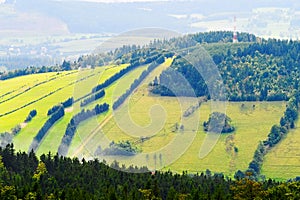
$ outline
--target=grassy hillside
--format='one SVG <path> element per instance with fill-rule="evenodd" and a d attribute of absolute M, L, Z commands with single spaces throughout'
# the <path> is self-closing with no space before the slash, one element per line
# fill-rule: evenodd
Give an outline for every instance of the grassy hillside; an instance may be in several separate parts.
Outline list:
<path fill-rule="evenodd" d="M 156 165 L 157 168 L 170 169 L 173 171 L 181 172 L 187 170 L 190 172 L 200 172 L 209 169 L 216 172 L 224 172 L 225 174 L 233 176 L 235 171 L 239 169 L 246 170 L 258 143 L 266 138 L 271 126 L 277 123 L 285 108 L 285 103 L 281 102 L 271 102 L 273 103 L 264 102 L 228 103 L 227 111 L 227 115 L 230 116 L 237 130 L 232 134 L 225 134 L 221 136 L 212 151 L 205 158 L 201 159 L 199 157 L 200 148 L 205 138 L 206 134 L 203 130 L 202 123 L 208 119 L 211 109 L 210 102 L 203 104 L 199 110 L 200 117 L 199 128 L 191 145 L 189 146 L 190 140 L 180 140 L 175 149 L 174 147 L 168 152 L 164 152 L 163 148 L 174 140 L 179 134 L 192 136 L 193 131 L 187 129 L 180 133 L 174 132 L 174 125 L 180 122 L 180 118 L 182 113 L 178 99 L 171 97 L 159 97 L 143 96 L 137 102 L 133 103 L 139 97 L 133 96 L 130 103 L 130 115 L 133 121 L 137 124 L 144 127 L 152 123 L 149 115 L 149 111 L 153 105 L 161 105 L 166 112 L 167 117 L 163 128 L 159 131 L 150 139 L 144 142 L 138 144 L 145 154 L 150 154 L 157 151 L 157 154 L 162 154 L 162 162 Z M 103 126 L 102 131 L 110 140 L 119 141 L 124 140 L 137 141 L 139 137 L 133 137 L 119 127 L 114 117 Z M 97 147 L 103 139 L 103 135 L 99 132 L 87 145 L 83 155 L 87 155 L 92 156 Z M 182 155 L 170 165 L 166 165 L 169 161 L 169 157 L 176 157 L 177 153 Z M 185 145 L 190 147 L 183 153 L 181 148 L 177 148 Z M 234 152 L 234 147 L 238 147 L 238 153 Z M 246 105 L 242 110 L 241 108 L 242 103 Z M 253 105 L 257 105 L 253 111 Z M 132 161 L 125 162 L 127 165 Z M 153 163 L 149 163 L 153 168 Z"/>
<path fill-rule="evenodd" d="M 258 143 L 266 138 L 272 125 L 277 124 L 285 109 L 286 102 L 227 102 L 226 114 L 231 118 L 236 130 L 233 134 L 222 134 L 211 152 L 204 158 L 199 157 L 200 148 L 205 140 L 206 134 L 203 130 L 203 122 L 208 120 L 209 115 L 212 111 L 211 101 L 202 104 L 196 112 L 187 118 L 182 117 L 183 112 L 200 99 L 194 98 L 161 97 L 150 93 L 148 85 L 166 69 L 171 65 L 173 59 L 167 59 L 164 63 L 151 72 L 120 108 L 88 119 L 80 124 L 70 146 L 68 155 L 89 158 L 94 157 L 94 153 L 99 146 L 103 148 L 107 147 L 111 141 L 118 142 L 124 140 L 128 140 L 137 146 L 143 153 L 128 160 L 121 160 L 127 165 L 147 164 L 150 169 L 160 169 L 181 172 L 185 170 L 192 172 L 200 172 L 209 169 L 215 172 L 222 172 L 232 177 L 237 169 L 246 170 Z M 86 70 L 57 73 L 49 73 L 24 76 L 0 82 L 1 89 L 0 94 L 0 132 L 8 131 L 16 125 L 24 121 L 30 110 L 36 109 L 38 114 L 30 123 L 24 124 L 22 130 L 13 140 L 16 149 L 27 151 L 35 135 L 48 118 L 47 113 L 48 109 L 72 96 L 76 99 L 90 92 L 95 85 L 103 82 L 129 65 L 122 65 L 118 66 L 109 66 Z M 37 155 L 50 152 L 56 152 L 70 119 L 82 109 L 79 101 L 69 108 L 65 109 L 65 116 L 57 122 L 47 133 L 41 142 L 37 151 Z M 96 104 L 105 102 L 112 105 L 115 100 L 129 88 L 131 84 L 148 66 L 144 65 L 128 73 L 117 81 L 105 88 L 106 96 L 84 107 L 84 109 L 92 109 Z M 283 164 L 293 165 L 286 160 L 271 160 L 278 158 L 270 152 L 267 156 L 263 172 L 269 177 L 283 177 L 280 172 L 285 169 Z M 182 130 L 174 128 L 181 125 L 185 125 Z M 275 168 L 267 162 L 276 163 Z M 294 137 L 296 130 L 288 137 Z M 120 158 L 110 157 L 108 161 Z M 29 102 L 34 102 L 27 106 L 25 105 Z M 285 176 L 294 175 L 295 174 L 290 173 Z M 287 168 L 296 172 L 293 168 Z"/>
<path fill-rule="evenodd" d="M 148 165 L 152 167 L 167 169 L 179 172 L 186 170 L 190 172 L 195 172 L 204 171 L 208 169 L 218 172 L 222 172 L 233 176 L 235 171 L 239 169 L 246 170 L 252 158 L 257 145 L 262 140 L 266 138 L 271 126 L 278 122 L 285 108 L 285 102 L 242 102 L 228 103 L 226 111 L 236 127 L 236 131 L 232 134 L 225 134 L 221 136 L 218 142 L 209 155 L 203 159 L 199 159 L 199 152 L 206 134 L 203 130 L 202 123 L 207 120 L 211 110 L 211 102 L 203 103 L 199 110 L 200 118 L 198 129 L 194 140 L 182 137 L 176 148 L 171 148 L 171 152 L 164 152 L 165 146 L 169 144 L 178 137 L 178 132 L 174 131 L 174 126 L 177 122 L 180 125 L 182 113 L 195 99 L 189 99 L 186 105 L 181 105 L 181 98 L 167 97 L 160 97 L 149 94 L 147 84 L 164 69 L 161 67 L 154 71 L 121 107 L 116 111 L 112 117 L 106 116 L 101 116 L 97 119 L 90 120 L 82 124 L 76 137 L 81 137 L 73 141 L 71 150 L 69 152 L 69 156 L 76 156 L 93 157 L 95 151 L 99 145 L 103 148 L 108 145 L 106 139 L 117 142 L 124 140 L 128 140 L 136 144 L 143 151 L 143 155 L 135 158 L 138 163 L 133 164 L 143 163 L 146 156 L 150 157 Z M 153 114 L 151 110 L 156 105 L 161 106 L 166 117 L 163 126 L 158 129 L 153 129 L 156 134 L 149 139 L 141 143 L 139 140 L 141 136 L 147 136 L 147 132 L 141 130 L 146 130 L 152 125 L 154 120 L 160 120 L 160 115 L 165 116 L 158 110 Z M 133 134 L 135 131 L 122 124 L 122 120 L 128 118 L 128 111 L 130 120 L 134 122 L 135 128 L 140 133 Z M 155 164 L 151 156 L 154 151 L 157 155 L 162 153 L 161 160 Z M 185 130 L 179 134 L 183 135 L 195 134 L 195 132 L 186 126 Z M 184 153 L 175 162 L 169 165 L 169 161 L 176 157 L 176 152 L 179 154 Z M 80 141 L 84 141 L 84 147 L 77 149 Z M 181 146 L 190 146 L 187 150 L 183 152 Z M 132 160 L 122 162 L 128 165 L 132 164 Z M 89 131 L 95 132 L 92 136 L 86 136 Z M 239 152 L 233 151 L 236 146 Z M 105 118 L 105 123 L 100 122 Z M 96 128 L 100 123 L 100 129 Z M 118 159 L 118 157 L 114 157 L 110 159 Z"/>
<path fill-rule="evenodd" d="M 15 146 L 23 150 L 27 150 L 33 137 L 47 119 L 47 113 L 48 109 L 60 102 L 61 102 L 74 95 L 75 89 L 80 87 L 82 91 L 76 90 L 77 95 L 85 94 L 90 91 L 90 87 L 94 86 L 98 82 L 102 82 L 128 65 L 122 65 L 117 67 L 107 66 L 108 67 L 97 68 L 94 70 L 89 70 L 79 71 L 62 76 L 54 80 L 39 85 L 9 101 L 0 104 L 0 108 L 3 113 L 20 107 L 31 101 L 38 99 L 56 90 L 56 92 L 47 97 L 17 111 L 2 117 L 0 117 L 0 132 L 8 131 L 16 125 L 24 121 L 30 110 L 35 109 L 37 110 L 38 114 L 30 123 L 28 123 L 14 139 Z M 30 80 L 36 75 L 31 75 L 13 79 L 7 81 L 18 83 L 20 80 L 26 83 L 26 79 Z M 42 77 L 49 77 L 48 73 L 39 75 Z M 6 80 L 1 83 L 5 85 Z M 62 88 L 57 92 L 57 88 Z M 94 84 L 91 86 L 91 81 Z M 54 73 L 50 73 L 51 76 Z"/>
<path fill-rule="evenodd" d="M 75 152 L 78 152 L 76 148 L 80 148 L 81 143 L 85 141 L 88 136 L 93 132 L 93 130 L 97 128 L 105 118 L 112 115 L 112 111 L 110 108 L 109 112 L 106 113 L 99 116 L 94 117 L 91 119 L 83 122 L 79 127 L 73 139 L 70 147 L 69 154 L 70 156 L 74 155 Z M 117 86 L 118 86 L 119 92 L 125 92 L 129 87 L 133 80 L 137 77 L 142 73 L 142 71 L 146 69 L 146 66 L 143 66 L 131 72 L 126 76 L 125 76 L 118 81 L 118 82 L 113 84 L 106 89 L 106 93 L 105 97 L 98 102 L 97 103 L 102 102 L 100 103 L 106 102 L 110 104 L 111 105 L 114 100 L 113 95 Z M 94 105 L 92 104 L 88 106 L 92 107 Z"/>
<path fill-rule="evenodd" d="M 268 152 L 266 156 L 263 164 L 262 173 L 267 177 L 272 177 L 278 179 L 289 179 L 300 175 L 300 156 L 299 152 L 300 134 L 300 127 L 299 129 L 300 124 L 299 119 L 296 124 L 296 128 L 289 133 L 278 145 L 269 152 Z"/>
<path fill-rule="evenodd" d="M 119 128 L 116 124 L 111 125 L 114 119 L 113 113 L 110 110 L 105 117 L 100 115 L 99 117 L 88 121 L 83 123 L 79 128 L 77 133 L 72 143 L 69 153 L 70 156 L 76 156 L 80 155 L 93 156 L 95 150 L 96 150 L 97 146 L 96 142 L 100 140 L 103 134 L 95 134 L 99 131 L 109 135 L 110 133 L 114 134 L 115 132 L 114 128 Z M 146 67 L 146 65 L 132 72 L 125 77 L 120 80 L 117 84 L 114 84 L 107 88 L 108 95 L 102 100 L 111 103 L 121 94 L 125 92 L 136 77 L 138 77 Z M 147 89 L 148 83 L 152 81 L 154 77 L 160 74 L 160 72 L 170 65 L 173 59 L 168 59 L 167 61 L 151 73 L 143 82 L 141 88 Z M 117 141 L 124 139 L 131 139 L 125 136 L 123 138 L 119 135 L 115 134 L 116 138 L 109 139 Z M 101 130 L 95 131 L 98 126 L 100 125 L 104 118 L 108 120 L 103 124 L 103 129 Z M 86 147 L 79 146 L 81 142 L 85 143 Z M 89 133 L 94 133 L 94 135 L 87 137 Z M 131 99 L 136 95 L 134 95 L 129 99 Z M 80 151 L 76 148 L 80 147 Z M 108 131 L 107 127 L 110 127 Z"/>
<path fill-rule="evenodd" d="M 199 158 L 199 150 L 206 134 L 201 127 L 199 130 L 196 137 L 189 149 L 184 154 L 181 158 L 169 166 L 166 166 L 165 169 L 175 170 L 179 172 L 186 170 L 192 172 L 203 171 L 207 169 L 217 172 L 223 172 L 230 175 L 234 175 L 234 172 L 239 169 L 242 170 L 246 170 L 259 141 L 266 138 L 271 126 L 275 123 L 277 123 L 285 108 L 285 103 L 281 102 L 234 102 L 227 104 L 226 113 L 232 120 L 232 121 L 237 130 L 232 134 L 223 134 L 219 139 L 217 144 L 208 155 L 208 156 L 202 159 Z M 204 103 L 200 109 L 200 125 L 207 120 L 210 113 L 210 103 Z M 238 148 L 237 152 L 234 151 L 234 147 Z M 253 109 L 253 104 L 256 107 Z"/>

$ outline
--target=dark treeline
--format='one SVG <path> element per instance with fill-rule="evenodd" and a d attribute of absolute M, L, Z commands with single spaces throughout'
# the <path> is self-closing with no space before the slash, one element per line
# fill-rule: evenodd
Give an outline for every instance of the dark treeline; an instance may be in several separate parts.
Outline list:
<path fill-rule="evenodd" d="M 26 123 L 30 122 L 32 119 L 33 118 L 37 115 L 37 111 L 34 109 L 35 110 L 31 110 L 28 115 L 24 121 Z"/>
<path fill-rule="evenodd" d="M 153 49 L 151 49 L 151 52 L 148 48 L 147 51 L 136 51 L 132 52 L 131 58 L 130 61 L 130 65 L 124 69 L 123 69 L 117 73 L 112 76 L 103 83 L 96 86 L 92 89 L 92 93 L 98 92 L 99 91 L 108 86 L 120 78 L 127 73 L 139 66 L 145 64 L 147 64 L 158 58 L 158 52 Z"/>
<path fill-rule="evenodd" d="M 57 111 L 62 107 L 65 108 L 69 107 L 73 105 L 74 99 L 75 98 L 71 97 L 69 98 L 63 102 L 62 102 L 59 104 L 55 105 L 51 108 L 48 110 L 47 114 L 48 116 L 51 115 Z"/>
<path fill-rule="evenodd" d="M 62 104 L 59 104 L 54 106 L 48 110 L 47 115 L 49 116 L 58 111 L 62 106 Z"/>
<path fill-rule="evenodd" d="M 61 104 L 59 107 L 50 117 L 45 123 L 42 127 L 38 132 L 36 136 L 34 137 L 32 142 L 29 148 L 28 152 L 32 151 L 30 150 L 36 151 L 41 141 L 49 130 L 59 119 L 63 117 L 65 113 L 64 110 L 64 108 Z"/>
<path fill-rule="evenodd" d="M 129 62 L 131 57 L 130 54 L 137 51 L 141 50 L 141 46 L 133 44 L 134 45 L 124 45 L 121 47 L 117 48 L 113 51 L 105 52 L 107 53 L 101 52 L 104 51 L 100 48 L 95 50 L 95 54 L 87 55 L 80 56 L 78 59 L 77 64 L 79 67 L 83 67 L 92 66 L 90 67 L 102 66 L 108 64 L 113 61 L 117 64 L 122 64 L 127 63 Z"/>
<path fill-rule="evenodd" d="M 139 78 L 135 79 L 133 83 L 131 84 L 130 88 L 126 90 L 126 92 L 119 97 L 113 104 L 113 108 L 114 110 L 118 108 L 126 99 L 139 85 L 154 69 L 165 61 L 165 59 L 162 55 L 158 57 L 157 58 L 157 59 L 150 64 L 147 69 L 143 71 Z"/>
<path fill-rule="evenodd" d="M 193 35 L 190 35 L 194 40 L 200 43 L 209 43 L 228 42 L 232 42 L 233 36 L 233 32 L 231 31 L 211 31 L 209 32 L 203 32 L 197 33 Z M 256 36 L 252 34 L 241 32 L 242 33 L 237 33 L 237 38 L 239 42 L 256 42 L 257 40 Z"/>
<path fill-rule="evenodd" d="M 139 57 L 145 60 L 151 56 L 149 53 L 153 52 L 153 49 L 161 49 L 175 50 L 182 49 L 195 46 L 197 44 L 224 42 L 232 42 L 232 38 L 233 32 L 229 31 L 211 31 L 213 32 L 208 32 L 192 34 L 181 37 L 172 38 L 168 39 L 155 39 L 148 44 L 143 46 L 135 45 L 124 45 L 112 51 L 105 53 L 100 53 L 103 51 L 101 49 L 94 51 L 97 53 L 90 55 L 86 55 L 79 57 L 78 61 L 72 65 L 78 67 L 83 67 L 92 66 L 90 67 L 102 66 L 111 62 L 119 64 L 129 63 L 131 59 Z M 252 34 L 241 32 L 243 33 L 237 33 L 238 40 L 241 42 L 256 42 L 257 40 L 256 36 Z"/>
<path fill-rule="evenodd" d="M 65 61 L 61 64 L 63 65 L 50 66 L 46 66 L 38 67 L 30 66 L 23 69 L 18 69 L 6 72 L 0 72 L 0 80 L 6 80 L 8 79 L 31 74 L 43 73 L 52 72 L 67 71 L 72 70 L 70 62 Z"/>
<path fill-rule="evenodd" d="M 171 172 L 148 172 L 147 168 L 143 168 L 119 166 L 117 162 L 112 163 L 110 168 L 105 163 L 101 163 L 97 160 L 85 161 L 86 160 L 79 161 L 78 158 L 68 158 L 50 154 L 42 155 L 38 159 L 33 151 L 28 154 L 21 152 L 16 153 L 12 145 L 7 145 L 7 148 L 0 148 L 0 199 L 100 199 L 119 200 L 124 199 L 143 200 L 150 199 L 175 200 L 184 199 L 188 200 L 199 199 L 272 199 L 276 200 L 289 199 L 299 199 L 300 195 L 299 192 L 300 182 L 294 181 L 283 183 L 270 180 L 259 182 L 252 180 L 247 177 L 236 180 L 232 180 L 217 173 L 213 174 L 208 170 L 204 173 L 191 175 L 186 172 L 179 174 L 175 174 Z M 142 172 L 140 173 L 129 173 L 131 172 Z"/>
<path fill-rule="evenodd" d="M 24 69 L 18 69 L 6 72 L 0 73 L 0 80 L 4 80 L 21 76 L 32 74 L 40 73 L 53 72 L 57 72 L 62 70 L 57 66 L 53 67 L 44 67 L 46 66 L 40 67 L 35 67 L 31 66 Z"/>
<path fill-rule="evenodd" d="M 88 109 L 88 110 L 83 109 L 81 112 L 72 117 L 72 118 L 68 124 L 66 130 L 59 147 L 58 150 L 59 155 L 61 155 L 66 156 L 68 152 L 69 147 L 74 136 L 76 132 L 78 126 L 81 122 L 94 116 L 105 112 L 109 110 L 109 105 L 105 103 L 100 105 L 98 104 L 91 110 Z"/>
<path fill-rule="evenodd" d="M 123 69 L 119 72 L 115 74 L 108 79 L 103 83 L 96 86 L 92 89 L 92 93 L 95 93 L 99 91 L 108 86 L 117 80 L 130 71 L 134 69 L 139 66 L 138 63 L 134 65 L 130 64 L 132 65 L 130 65 L 124 69 Z"/>
<path fill-rule="evenodd" d="M 64 106 L 62 107 L 66 108 L 72 106 L 74 102 L 74 98 L 72 97 L 69 98 L 63 102 L 60 103 Z"/>
<path fill-rule="evenodd" d="M 101 98 L 105 96 L 105 92 L 106 91 L 102 90 L 101 91 L 91 95 L 91 96 L 87 98 L 82 101 L 81 100 L 80 106 L 83 107 Z"/>

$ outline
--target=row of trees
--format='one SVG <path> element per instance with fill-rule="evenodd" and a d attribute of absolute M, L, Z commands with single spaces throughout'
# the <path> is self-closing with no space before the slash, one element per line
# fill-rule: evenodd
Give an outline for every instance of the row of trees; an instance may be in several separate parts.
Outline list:
<path fill-rule="evenodd" d="M 74 102 L 74 98 L 72 97 L 71 97 L 66 100 L 60 103 L 64 106 L 62 107 L 66 108 L 72 106 Z"/>
<path fill-rule="evenodd" d="M 74 102 L 74 99 L 75 98 L 71 97 L 66 100 L 58 104 L 53 106 L 53 107 L 48 110 L 47 115 L 49 116 L 58 111 L 61 107 L 66 108 L 72 106 Z"/>
<path fill-rule="evenodd" d="M 106 103 L 100 105 L 98 104 L 91 110 L 87 110 L 83 109 L 81 112 L 72 117 L 70 121 L 67 126 L 66 130 L 59 147 L 58 150 L 59 155 L 61 155 L 66 156 L 68 152 L 69 147 L 74 136 L 76 132 L 78 126 L 81 122 L 90 118 L 96 115 L 98 115 L 105 112 L 109 110 L 109 105 Z"/>
<path fill-rule="evenodd" d="M 35 110 L 31 110 L 28 115 L 24 121 L 26 123 L 30 122 L 32 119 L 33 118 L 37 115 L 37 111 L 34 109 Z"/>
<path fill-rule="evenodd" d="M 65 113 L 64 110 L 64 108 L 61 104 L 59 107 L 50 117 L 45 123 L 42 127 L 38 132 L 36 136 L 34 137 L 32 142 L 29 148 L 28 152 L 33 151 L 31 150 L 36 151 L 39 146 L 39 145 L 41 141 L 49 130 L 57 121 L 63 117 Z"/>
<path fill-rule="evenodd" d="M 58 111 L 62 106 L 62 104 L 58 104 L 54 106 L 48 110 L 47 115 L 49 116 Z"/>
<path fill-rule="evenodd" d="M 19 69 L 13 70 L 6 72 L 0 72 L 0 80 L 5 80 L 21 76 L 32 74 L 43 73 L 52 72 L 67 71 L 72 70 L 71 64 L 69 61 L 65 61 L 65 59 L 62 64 L 63 65 L 50 66 L 46 66 L 38 67 L 30 66 L 23 69 Z"/>
<path fill-rule="evenodd" d="M 92 89 L 92 93 L 94 93 L 101 90 L 114 82 L 130 71 L 141 65 L 150 63 L 151 62 L 159 57 L 158 55 L 158 51 L 157 51 L 154 49 L 140 49 L 133 51 L 128 59 L 128 62 L 131 64 L 129 66 L 117 73 L 108 79 L 103 83 L 96 86 Z M 128 54 L 124 55 L 122 56 L 128 56 Z"/>
<path fill-rule="evenodd" d="M 76 158 L 73 159 L 50 154 L 41 155 L 39 160 L 33 151 L 28 154 L 21 152 L 16 153 L 12 145 L 9 145 L 5 148 L 0 148 L 0 199 L 109 199 L 113 200 L 120 199 L 131 199 L 142 200 L 151 199 L 174 200 L 185 199 L 189 200 L 196 199 L 290 199 L 300 199 L 299 192 L 300 182 L 293 181 L 287 182 L 279 182 L 270 179 L 262 182 L 258 182 L 249 178 L 248 174 L 243 178 L 237 180 L 233 180 L 218 173 L 213 174 L 208 170 L 200 174 L 189 174 L 185 171 L 181 174 L 173 173 L 169 171 L 165 172 L 148 172 L 147 168 L 129 167 L 121 166 L 116 162 L 111 164 L 112 168 L 97 160 L 85 161 L 84 159 L 80 161 Z M 134 172 L 144 172 L 142 173 L 127 173 Z"/>
<path fill-rule="evenodd" d="M 205 98 L 200 98 L 197 103 L 198 104 L 192 105 L 188 108 L 188 109 L 184 111 L 183 116 L 184 117 L 188 117 L 194 113 L 201 105 L 202 103 L 207 101 L 207 99 Z"/>
<path fill-rule="evenodd" d="M 86 98 L 82 101 L 81 100 L 80 106 L 83 107 L 101 98 L 105 96 L 105 92 L 106 91 L 102 90 L 101 91 L 91 95 L 90 97 Z"/>
<path fill-rule="evenodd" d="M 118 108 L 126 99 L 139 85 L 155 68 L 165 61 L 164 57 L 160 56 L 161 57 L 158 57 L 156 61 L 154 61 L 149 65 L 147 69 L 143 71 L 139 78 L 135 79 L 133 83 L 131 84 L 130 88 L 126 90 L 126 92 L 119 97 L 113 104 L 113 107 L 112 107 L 114 110 Z"/>
<path fill-rule="evenodd" d="M 249 164 L 248 168 L 245 172 L 251 174 L 251 177 L 255 179 L 258 179 L 260 176 L 261 170 L 263 163 L 264 157 L 267 152 L 267 148 L 266 147 L 263 143 L 264 142 L 260 142 L 257 147 L 257 148 L 254 153 L 254 155 L 252 160 Z"/>
<path fill-rule="evenodd" d="M 287 104 L 287 106 L 283 116 L 281 117 L 280 121 L 280 125 L 275 125 L 272 127 L 270 132 L 266 141 L 264 141 L 264 145 L 268 147 L 272 147 L 276 145 L 282 138 L 282 136 L 288 133 L 289 129 L 291 129 L 295 128 L 295 122 L 298 118 L 299 100 L 300 100 L 298 95 L 294 96 L 295 97 L 290 98 Z"/>
<path fill-rule="evenodd" d="M 71 97 L 66 100 L 65 101 L 53 106 L 53 107 L 48 110 L 47 115 L 49 116 L 58 111 L 61 107 L 65 108 L 69 107 L 73 105 L 74 99 L 75 98 Z"/>
<path fill-rule="evenodd" d="M 130 65 L 127 67 L 121 70 L 117 73 L 112 76 L 103 83 L 96 86 L 92 89 L 92 93 L 95 93 L 110 85 L 111 84 L 116 81 L 130 71 L 134 69 L 140 65 L 136 64 L 134 65 Z"/>
<path fill-rule="evenodd" d="M 289 130 L 295 128 L 295 122 L 298 118 L 298 112 L 300 99 L 300 95 L 299 91 L 295 91 L 293 97 L 290 98 L 287 104 L 286 109 L 283 116 L 281 117 L 280 121 L 280 125 L 273 125 L 271 129 L 267 139 L 262 142 L 260 142 L 255 152 L 252 160 L 249 164 L 248 169 L 245 171 L 251 173 L 252 175 L 255 179 L 259 178 L 264 157 L 269 149 L 273 147 L 278 143 L 280 142 L 284 135 L 288 134 Z M 241 172 L 240 172 L 236 175 L 239 177 L 243 177 L 246 175 Z"/>

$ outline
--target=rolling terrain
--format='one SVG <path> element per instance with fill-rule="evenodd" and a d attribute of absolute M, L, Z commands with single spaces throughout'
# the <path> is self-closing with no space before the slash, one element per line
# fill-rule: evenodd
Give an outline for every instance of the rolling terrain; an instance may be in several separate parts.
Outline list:
<path fill-rule="evenodd" d="M 17 73 L 3 74 L 9 79 L 0 81 L 0 129 L 2 147 L 12 141 L 16 150 L 29 152 L 33 149 L 38 156 L 50 152 L 65 156 L 89 159 L 97 158 L 112 164 L 115 160 L 127 166 L 146 166 L 151 170 L 157 170 L 194 173 L 202 172 L 208 169 L 214 172 L 221 172 L 230 177 L 236 177 L 237 172 L 253 173 L 256 178 L 261 179 L 265 177 L 286 179 L 297 176 L 299 163 L 296 144 L 298 128 L 299 80 L 299 61 L 296 53 L 300 46 L 297 42 L 270 40 L 260 40 L 251 34 L 239 33 L 240 44 L 224 43 L 223 39 L 230 41 L 232 32 L 212 32 L 210 33 L 201 33 L 180 38 L 151 43 L 149 47 L 124 46 L 110 53 L 111 65 L 88 68 L 80 67 L 82 63 L 92 60 L 97 64 L 103 57 L 95 55 L 84 56 L 67 71 L 49 72 L 22 76 Z M 223 134 L 206 133 L 203 126 L 214 111 L 225 112 L 234 127 L 234 132 Z M 190 64 L 203 55 L 204 64 L 208 66 L 212 60 L 216 71 L 207 71 L 204 78 L 195 65 Z M 212 86 L 226 89 L 226 99 L 209 95 L 209 81 L 214 81 Z M 164 86 L 164 82 L 179 91 L 178 96 Z M 215 72 L 220 73 L 221 81 L 213 80 Z M 180 72 L 184 79 L 173 75 Z M 200 43 L 205 51 L 199 53 Z M 194 96 L 189 93 L 191 89 L 195 92 Z M 168 48 L 175 52 L 163 50 Z M 204 56 L 209 53 L 210 59 Z"/>
<path fill-rule="evenodd" d="M 185 152 L 178 152 L 181 156 L 173 162 L 169 162 L 167 154 L 161 153 L 160 161 L 155 164 L 153 158 L 149 158 L 149 166 L 180 172 L 184 170 L 194 173 L 209 169 L 216 172 L 222 172 L 232 177 L 237 169 L 245 170 L 252 157 L 258 142 L 266 138 L 270 128 L 281 117 L 285 107 L 285 102 L 250 102 L 228 103 L 226 112 L 232 119 L 237 128 L 234 134 L 222 135 L 210 154 L 203 159 L 199 159 L 199 151 L 206 134 L 203 130 L 202 125 L 203 121 L 207 120 L 211 109 L 209 100 L 207 103 L 203 103 L 197 111 L 200 115 L 199 125 L 194 139 Z M 37 109 L 38 115 L 30 122 L 22 125 L 21 131 L 14 137 L 13 141 L 16 149 L 27 151 L 35 134 L 47 119 L 47 110 L 57 103 L 61 102 L 71 96 L 80 96 L 86 93 L 96 83 L 102 83 L 128 65 L 109 66 L 92 69 L 59 73 L 50 73 L 24 76 L 0 82 L 3 87 L 1 102 L 1 114 L 15 108 L 21 107 L 26 102 L 41 98 L 47 94 L 60 88 L 62 89 L 41 100 L 21 109 L 0 118 L 0 123 L 6 125 L 1 127 L 2 132 L 6 131 L 23 121 L 30 110 Z M 149 93 L 147 85 L 165 69 L 170 66 L 172 59 L 168 59 L 163 65 L 152 72 L 126 102 L 121 106 L 120 111 L 128 105 L 131 119 L 139 126 L 145 127 L 151 123 L 151 117 L 149 111 L 153 105 L 161 105 L 167 113 L 166 121 L 163 127 L 148 140 L 136 143 L 145 155 L 150 154 L 164 147 L 180 134 L 188 134 L 193 131 L 186 129 L 180 133 L 173 130 L 176 123 L 180 123 L 182 112 L 189 104 L 182 108 L 177 97 L 160 97 Z M 88 158 L 95 157 L 94 153 L 101 142 L 104 134 L 110 141 L 117 141 L 128 140 L 134 142 L 138 141 L 139 137 L 129 135 L 116 124 L 118 119 L 111 109 L 106 113 L 89 119 L 80 124 L 70 146 L 68 155 Z M 47 133 L 37 150 L 38 155 L 50 152 L 57 152 L 60 141 L 72 116 L 79 112 L 81 108 L 78 101 L 70 108 L 65 108 L 65 116 L 54 124 Z M 111 104 L 116 97 L 115 89 L 119 95 L 127 90 L 134 79 L 140 75 L 142 71 L 146 69 L 146 64 L 130 72 L 116 82 L 105 88 L 106 93 L 105 97 L 85 107 L 85 109 L 90 109 L 98 103 L 106 102 Z M 233 146 L 238 147 L 238 152 L 234 152 Z M 261 123 L 266 116 L 268 120 Z M 8 84 L 12 86 L 6 88 Z"/>

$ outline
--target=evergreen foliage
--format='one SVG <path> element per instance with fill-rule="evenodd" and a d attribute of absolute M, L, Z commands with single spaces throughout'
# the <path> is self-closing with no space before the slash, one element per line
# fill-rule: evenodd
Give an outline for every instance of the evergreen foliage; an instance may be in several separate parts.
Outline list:
<path fill-rule="evenodd" d="M 0 148 L 0 199 L 90 199 L 132 199 L 136 200 L 145 199 L 173 199 L 177 200 L 182 199 L 249 199 L 299 199 L 299 194 L 300 182 L 293 180 L 286 182 L 278 182 L 270 179 L 265 181 L 259 182 L 251 179 L 248 174 L 241 178 L 236 180 L 232 180 L 217 173 L 213 174 L 208 170 L 204 173 L 191 175 L 184 171 L 181 175 L 169 171 L 150 173 L 145 167 L 139 168 L 133 166 L 127 167 L 121 166 L 116 162 L 111 164 L 112 168 L 96 160 L 92 160 L 88 161 L 84 160 L 79 161 L 78 158 L 68 158 L 57 155 L 44 154 L 38 159 L 33 151 L 28 154 L 21 152 L 15 153 L 13 145 L 8 145 L 4 148 Z M 139 173 L 129 173 L 134 171 Z"/>

